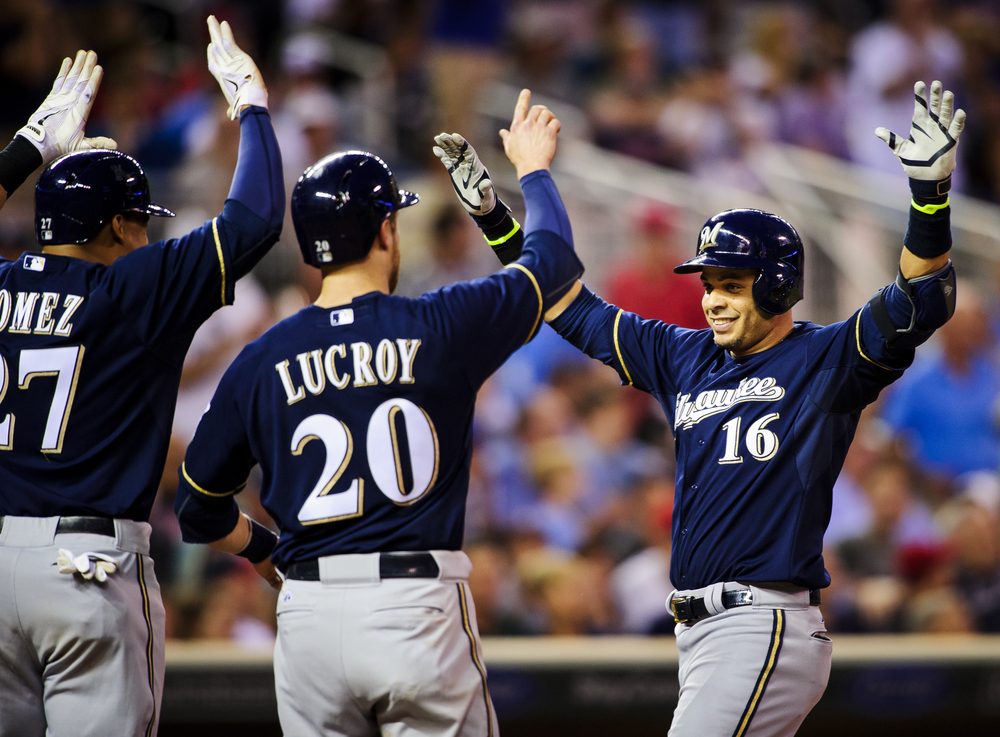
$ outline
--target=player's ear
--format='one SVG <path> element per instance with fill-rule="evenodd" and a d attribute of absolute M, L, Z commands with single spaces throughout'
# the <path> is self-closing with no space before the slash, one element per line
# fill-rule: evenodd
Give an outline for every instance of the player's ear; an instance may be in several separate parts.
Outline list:
<path fill-rule="evenodd" d="M 391 248 L 396 232 L 396 221 L 395 212 L 382 222 L 377 238 L 377 245 L 388 250 Z"/>
<path fill-rule="evenodd" d="M 113 242 L 118 243 L 123 242 L 125 237 L 125 216 L 120 213 L 113 216 L 109 222 L 110 232 Z"/>

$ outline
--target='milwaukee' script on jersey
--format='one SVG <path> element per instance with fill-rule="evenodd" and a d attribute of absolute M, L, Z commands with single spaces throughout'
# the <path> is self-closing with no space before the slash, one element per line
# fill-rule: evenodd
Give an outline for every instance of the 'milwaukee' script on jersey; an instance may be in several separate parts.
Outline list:
<path fill-rule="evenodd" d="M 414 384 L 413 365 L 422 340 L 401 338 L 393 340 L 384 337 L 374 348 L 367 342 L 341 343 L 300 353 L 293 358 L 297 366 L 293 366 L 290 358 L 274 365 L 286 394 L 287 403 L 291 405 L 305 398 L 307 393 L 318 396 L 330 385 L 341 391 L 349 386 L 362 387 L 393 383 Z"/>
<path fill-rule="evenodd" d="M 742 379 L 738 387 L 731 389 L 708 390 L 700 393 L 692 403 L 690 394 L 678 395 L 675 405 L 675 429 L 689 429 L 705 418 L 725 411 L 738 403 L 758 401 L 777 401 L 785 395 L 784 387 L 778 386 L 775 378 L 769 377 L 762 379 L 752 377 Z"/>
<path fill-rule="evenodd" d="M 72 294 L 63 295 L 57 292 L 11 292 L 5 289 L 0 289 L 0 332 L 5 330 L 11 333 L 27 334 L 69 336 L 74 325 L 69 321 L 84 301 L 84 297 Z"/>

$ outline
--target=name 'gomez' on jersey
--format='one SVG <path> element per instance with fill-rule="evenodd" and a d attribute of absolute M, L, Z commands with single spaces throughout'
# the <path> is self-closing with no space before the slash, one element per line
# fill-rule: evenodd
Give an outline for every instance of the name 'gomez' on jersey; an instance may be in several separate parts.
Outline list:
<path fill-rule="evenodd" d="M 13 262 L 0 260 L 0 514 L 23 516 L 95 515 L 146 521 L 160 480 L 183 358 L 197 328 L 214 310 L 233 299 L 232 253 L 240 232 L 219 217 L 180 239 L 147 245 L 106 266 L 66 256 L 49 254 L 25 254 Z"/>
<path fill-rule="evenodd" d="M 508 356 L 537 331 L 543 314 L 583 270 L 570 245 L 549 230 L 528 235 L 524 254 L 517 263 L 485 279 L 453 285 L 412 300 L 372 291 L 338 308 L 308 307 L 282 322 L 246 348 L 228 370 L 201 421 L 182 468 L 182 495 L 196 497 L 177 512 L 182 524 L 212 497 L 228 496 L 242 489 L 252 465 L 259 463 L 263 474 L 262 503 L 282 529 L 273 560 L 278 566 L 328 555 L 385 551 L 461 549 L 472 446 L 472 418 L 477 390 Z"/>
<path fill-rule="evenodd" d="M 681 589 L 694 589 L 722 581 L 787 582 L 810 589 L 829 585 L 822 558 L 822 538 L 830 517 L 832 487 L 840 471 L 862 410 L 912 362 L 913 350 L 894 356 L 885 352 L 867 306 L 846 321 L 825 327 L 797 321 L 792 332 L 773 349 L 735 358 L 714 343 L 711 330 L 688 330 L 625 312 L 585 290 L 552 325 L 566 339 L 590 355 L 616 367 L 623 381 L 657 396 L 674 430 L 677 461 L 670 580 Z"/>

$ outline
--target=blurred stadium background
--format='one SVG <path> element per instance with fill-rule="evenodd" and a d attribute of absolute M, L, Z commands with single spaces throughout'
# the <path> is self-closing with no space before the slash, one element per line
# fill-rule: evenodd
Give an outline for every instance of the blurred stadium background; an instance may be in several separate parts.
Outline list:
<path fill-rule="evenodd" d="M 107 71 L 87 132 L 110 136 L 147 166 L 155 199 L 179 212 L 176 220 L 151 223 L 151 238 L 181 234 L 221 210 L 234 166 L 238 133 L 204 64 L 207 14 L 228 20 L 265 75 L 290 189 L 305 166 L 333 150 L 363 147 L 382 155 L 423 202 L 402 217 L 404 295 L 489 273 L 496 266 L 431 153 L 432 135 L 443 130 L 464 134 L 484 156 L 505 199 L 520 212 L 516 179 L 495 133 L 508 120 L 518 89 L 528 86 L 565 124 L 553 173 L 568 207 L 590 286 L 628 310 L 700 328 L 698 280 L 669 272 L 694 249 L 702 221 L 733 205 L 761 207 L 789 218 L 807 241 L 807 290 L 796 317 L 825 323 L 846 318 L 894 275 L 910 197 L 897 161 L 872 132 L 878 124 L 906 134 L 915 79 L 942 79 L 968 114 L 953 199 L 954 258 L 963 279 L 956 318 L 919 352 L 912 370 L 867 410 L 836 490 L 825 555 L 834 583 L 824 594 L 823 611 L 836 643 L 831 687 L 802 734 L 987 732 L 1000 710 L 1000 559 L 1000 242 L 1000 3 L 990 0 L 627 1 L 623 0 L 248 0 L 242 1 L 4 0 L 0 5 L 0 134 L 7 140 L 44 97 L 62 57 L 92 47 Z M 466 539 L 476 603 L 497 708 L 508 734 L 664 734 L 676 699 L 676 654 L 666 611 L 673 483 L 672 439 L 660 408 L 545 330 L 490 381 L 480 397 Z M 242 346 L 317 294 L 319 273 L 301 266 L 289 217 L 280 244 L 237 290 L 237 306 L 223 309 L 200 331 L 187 361 L 169 458 L 153 515 L 154 557 L 168 612 L 168 673 L 161 734 L 198 734 L 198 724 L 236 724 L 245 734 L 277 734 L 269 660 L 274 634 L 274 595 L 242 560 L 181 543 L 172 508 L 179 460 L 219 376 Z M 31 179 L 9 201 L 0 220 L 0 256 L 34 250 Z M 252 516 L 269 523 L 251 484 L 240 501 Z"/>

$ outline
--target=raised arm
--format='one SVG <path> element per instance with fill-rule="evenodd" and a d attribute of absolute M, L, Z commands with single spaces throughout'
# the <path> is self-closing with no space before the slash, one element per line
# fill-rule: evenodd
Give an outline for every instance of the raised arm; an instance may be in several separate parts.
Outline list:
<path fill-rule="evenodd" d="M 207 52 L 209 70 L 217 80 L 229 104 L 228 113 L 231 119 L 239 117 L 241 134 L 238 160 L 227 202 L 220 221 L 230 230 L 228 242 L 234 275 L 238 279 L 248 273 L 280 236 L 284 212 L 284 186 L 280 152 L 267 109 L 268 95 L 262 78 L 253 60 L 237 46 L 228 22 L 219 23 L 214 16 L 209 16 L 208 23 L 211 40 Z"/>
<path fill-rule="evenodd" d="M 513 217 L 509 208 L 495 193 L 490 176 L 474 148 L 460 135 L 442 133 L 435 137 L 434 153 L 446 168 L 460 202 L 474 219 L 502 264 L 507 265 L 521 258 L 526 234 L 544 230 L 553 232 L 572 246 L 572 231 L 562 201 L 548 172 L 555 150 L 556 135 L 562 125 L 545 106 L 530 107 L 530 91 L 521 90 L 510 128 L 500 131 L 506 153 L 518 173 L 526 206 L 526 220 L 524 230 Z M 544 317 L 548 321 L 560 313 L 579 292 L 582 285 L 577 281 L 559 300 L 547 306 Z"/>
<path fill-rule="evenodd" d="M 939 81 L 933 81 L 928 99 L 924 82 L 916 82 L 914 114 L 909 137 L 903 138 L 884 128 L 877 128 L 876 133 L 898 157 L 909 180 L 912 196 L 908 227 L 905 237 L 896 282 L 881 291 L 870 302 L 871 316 L 890 354 L 910 350 L 929 338 L 932 332 L 950 319 L 955 305 L 955 273 L 949 257 L 951 245 L 949 190 L 956 163 L 957 143 L 965 124 L 966 115 L 962 109 L 954 110 L 954 96 L 951 91 L 945 91 Z"/>
<path fill-rule="evenodd" d="M 503 131 L 509 157 L 519 172 L 526 208 L 526 226 L 519 255 L 502 270 L 483 280 L 455 284 L 422 297 L 431 324 L 455 345 L 474 346 L 466 369 L 471 383 L 477 387 L 519 347 L 537 334 L 543 316 L 578 280 L 584 269 L 572 247 L 572 232 L 557 189 L 547 169 L 555 153 L 560 123 L 545 106 L 530 107 L 530 93 L 525 89 L 520 95 L 510 129 Z M 475 187 L 476 194 L 463 200 L 479 207 L 492 186 Z M 485 170 L 478 170 L 481 181 L 486 181 Z"/>
<path fill-rule="evenodd" d="M 126 314 L 135 316 L 136 327 L 144 342 L 164 348 L 164 358 L 182 356 L 192 333 L 218 308 L 234 303 L 236 281 L 248 273 L 279 238 L 284 214 L 284 188 L 280 152 L 267 108 L 267 93 L 255 63 L 234 43 L 228 23 L 219 24 L 214 17 L 207 18 L 212 40 L 208 48 L 208 65 L 228 100 L 230 116 L 239 116 L 240 136 L 238 160 L 229 193 L 221 214 L 183 236 L 136 249 L 115 260 L 104 273 L 105 288 Z"/>
<path fill-rule="evenodd" d="M 97 64 L 97 55 L 92 51 L 79 50 L 74 59 L 64 59 L 51 91 L 26 124 L 15 135 L 13 140 L 0 154 L 0 209 L 8 198 L 36 168 L 72 151 L 96 148 L 116 149 L 117 145 L 113 139 L 101 137 L 85 139 L 84 128 L 103 75 L 103 68 Z"/>

